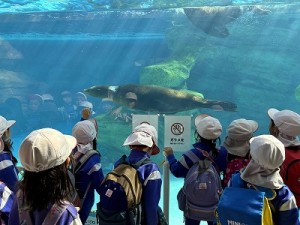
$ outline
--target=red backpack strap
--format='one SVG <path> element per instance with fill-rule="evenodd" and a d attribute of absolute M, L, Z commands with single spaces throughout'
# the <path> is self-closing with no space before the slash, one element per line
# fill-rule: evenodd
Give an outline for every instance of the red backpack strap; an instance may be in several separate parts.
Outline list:
<path fill-rule="evenodd" d="M 199 148 L 196 148 L 197 150 L 201 152 L 203 156 L 210 160 L 211 162 L 215 163 L 213 159 L 210 154 L 206 151 Z"/>
<path fill-rule="evenodd" d="M 202 153 L 202 155 L 210 161 L 212 162 L 215 167 L 218 173 L 220 171 L 218 166 L 215 162 L 214 160 L 208 152 L 199 148 L 195 148 L 198 150 Z"/>

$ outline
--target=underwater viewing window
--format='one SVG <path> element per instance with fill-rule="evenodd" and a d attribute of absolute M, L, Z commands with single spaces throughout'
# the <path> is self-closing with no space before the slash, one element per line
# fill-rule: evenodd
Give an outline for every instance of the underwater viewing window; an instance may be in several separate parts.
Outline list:
<path fill-rule="evenodd" d="M 12 129 L 14 155 L 18 156 L 18 148 L 23 138 L 32 130 L 44 127 L 52 127 L 70 135 L 75 123 L 82 118 L 82 108 L 89 108 L 92 117 L 98 120 L 98 146 L 102 155 L 102 166 L 105 173 L 111 169 L 114 162 L 123 154 L 128 154 L 128 149 L 121 145 L 131 131 L 131 114 L 159 115 L 159 136 L 163 135 L 163 115 L 181 115 L 194 117 L 199 114 L 209 114 L 219 119 L 223 128 L 221 144 L 226 135 L 226 128 L 233 119 L 243 118 L 256 120 L 259 124 L 256 135 L 269 133 L 269 118 L 266 111 L 270 108 L 289 109 L 299 113 L 300 89 L 299 63 L 300 53 L 300 3 L 296 0 L 154 0 L 145 1 L 129 0 L 101 0 L 73 1 L 20 0 L 10 1 L 2 0 L 0 4 L 0 116 L 18 121 Z M 176 195 L 184 180 L 170 176 L 170 225 L 182 224 L 183 220 L 182 212 L 177 208 Z M 161 166 L 165 156 L 161 153 L 152 159 Z M 164 149 L 164 139 L 159 137 L 159 148 Z M 194 140 L 194 126 L 191 130 L 191 144 Z M 180 157 L 182 153 L 176 151 L 176 156 Z"/>

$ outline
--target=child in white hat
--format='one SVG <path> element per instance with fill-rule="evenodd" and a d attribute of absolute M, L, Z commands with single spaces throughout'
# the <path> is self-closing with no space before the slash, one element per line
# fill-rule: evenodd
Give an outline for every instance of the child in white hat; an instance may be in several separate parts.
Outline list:
<path fill-rule="evenodd" d="M 300 115 L 297 113 L 293 111 L 289 110 L 284 110 L 280 111 L 276 109 L 272 108 L 268 109 L 268 114 L 270 118 L 271 119 L 269 128 L 270 134 L 274 135 L 276 137 L 283 143 L 285 147 L 294 146 L 298 146 L 300 145 L 300 141 L 298 137 L 299 134 L 300 136 Z"/>
<path fill-rule="evenodd" d="M 15 192 L 18 179 L 18 171 L 16 166 L 17 160 L 14 156 L 12 152 L 11 130 L 11 126 L 12 126 L 17 122 L 14 120 L 6 120 L 4 117 L 0 116 L 0 162 L 4 162 L 0 164 L 0 180 L 6 183 L 7 186 L 14 192 Z"/>
<path fill-rule="evenodd" d="M 285 160 L 281 167 L 280 173 L 282 177 L 284 182 L 291 190 L 295 195 L 298 207 L 300 207 L 300 185 L 299 181 L 300 173 L 300 141 L 298 137 L 300 134 L 300 115 L 294 111 L 288 110 L 284 110 L 280 111 L 276 109 L 272 108 L 268 110 L 268 114 L 270 118 L 269 132 L 280 140 L 284 144 L 285 148 Z"/>
<path fill-rule="evenodd" d="M 195 136 L 196 142 L 193 146 L 193 148 L 185 152 L 182 157 L 178 160 L 176 159 L 171 147 L 165 147 L 164 152 L 170 165 L 170 170 L 172 174 L 176 177 L 181 177 L 185 178 L 188 173 L 189 169 L 196 163 L 207 158 L 208 157 L 204 155 L 209 155 L 214 161 L 214 165 L 219 172 L 224 172 L 226 168 L 226 160 L 227 152 L 224 147 L 217 148 L 216 142 L 220 137 L 222 132 L 222 128 L 221 124 L 219 120 L 211 116 L 204 114 L 200 114 L 195 119 L 195 125 L 196 129 Z M 184 211 L 186 225 L 200 224 L 201 220 L 197 220 L 188 216 L 186 211 Z M 208 225 L 212 225 L 214 223 L 212 218 L 211 220 L 207 221 Z"/>
<path fill-rule="evenodd" d="M 248 120 L 241 118 L 243 119 L 239 119 L 233 120 L 230 124 L 227 129 L 227 135 L 225 139 L 223 144 L 226 149 L 228 153 L 227 162 L 227 166 L 226 171 L 224 175 L 223 186 L 227 186 L 228 182 L 230 179 L 232 174 L 240 170 L 245 167 L 248 163 L 250 159 L 249 160 L 250 144 L 249 140 L 253 137 L 254 133 L 258 128 L 258 123 L 253 120 Z"/>
<path fill-rule="evenodd" d="M 250 154 L 252 158 L 249 163 L 243 171 L 233 175 L 228 186 L 246 188 L 250 185 L 255 185 L 260 190 L 264 190 L 264 192 L 269 193 L 275 192 L 275 194 L 269 202 L 275 207 L 272 212 L 274 224 L 279 225 L 299 225 L 300 223 L 298 218 L 299 216 L 298 209 L 296 203 L 295 197 L 287 186 L 286 187 L 279 173 L 280 169 L 279 169 L 285 158 L 285 151 L 284 146 L 278 139 L 271 135 L 261 135 L 250 139 Z"/>
<path fill-rule="evenodd" d="M 130 154 L 126 158 L 126 160 L 129 164 L 134 165 L 138 164 L 140 165 L 137 169 L 139 176 L 141 184 L 143 184 L 142 192 L 142 196 L 141 196 L 144 215 L 144 220 L 141 224 L 150 225 L 159 224 L 158 214 L 162 180 L 158 165 L 150 160 L 150 157 L 159 153 L 160 152 L 157 141 L 158 140 L 157 131 L 155 127 L 147 123 L 142 123 L 134 128 L 133 132 L 127 137 L 123 144 L 125 146 L 129 146 L 130 150 Z M 121 212 L 127 209 L 127 202 L 120 201 L 117 204 L 113 204 L 113 208 L 110 208 L 110 211 Z M 119 166 L 125 158 L 123 157 L 114 164 L 115 168 Z M 104 198 L 100 202 L 103 208 L 110 207 L 107 205 Z"/>
<path fill-rule="evenodd" d="M 101 165 L 101 161 L 100 154 L 96 149 L 97 130 L 94 123 L 89 120 L 84 120 L 76 123 L 72 130 L 72 135 L 77 139 L 77 144 L 72 153 L 72 156 L 74 160 L 74 165 L 76 165 L 74 169 L 75 173 L 75 186 L 81 200 L 81 209 L 79 212 L 81 221 L 84 225 L 89 215 L 94 204 L 95 196 L 95 190 L 100 194 L 100 185 L 104 177 Z M 86 157 L 87 157 L 85 161 L 81 161 Z"/>
<path fill-rule="evenodd" d="M 1 223 L 8 224 L 8 220 L 9 214 L 11 210 L 11 205 L 14 197 L 14 193 L 17 189 L 18 177 L 18 170 L 16 166 L 16 160 L 11 151 L 12 145 L 10 127 L 14 125 L 16 121 L 14 120 L 6 120 L 4 117 L 0 116 L 0 199 L 1 203 L 0 208 L 1 212 L 0 219 Z"/>
<path fill-rule="evenodd" d="M 76 138 L 77 142 L 76 148 L 73 150 L 72 155 L 75 165 L 76 165 L 74 169 L 75 173 L 75 186 L 81 200 L 81 209 L 79 212 L 80 218 L 83 224 L 85 223 L 89 215 L 94 204 L 95 198 L 95 190 L 100 194 L 100 185 L 104 177 L 102 169 L 101 162 L 100 154 L 97 150 L 97 131 L 94 123 L 89 120 L 84 120 L 75 124 L 72 130 L 72 135 Z M 88 158 L 83 162 L 81 160 L 86 157 Z"/>
<path fill-rule="evenodd" d="M 76 139 L 71 136 L 63 134 L 56 130 L 48 128 L 32 131 L 23 141 L 20 146 L 19 153 L 19 157 L 24 170 L 24 175 L 19 185 L 19 189 L 17 192 L 17 196 L 14 201 L 9 219 L 9 224 L 17 225 L 24 224 L 40 225 L 41 224 L 74 225 L 82 225 L 77 210 L 67 199 L 74 190 L 68 175 L 68 169 L 70 161 L 69 157 L 73 148 L 76 146 Z"/>

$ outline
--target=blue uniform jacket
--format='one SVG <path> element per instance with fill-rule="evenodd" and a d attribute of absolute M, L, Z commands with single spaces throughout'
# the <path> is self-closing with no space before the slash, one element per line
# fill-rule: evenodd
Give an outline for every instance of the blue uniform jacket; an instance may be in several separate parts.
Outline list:
<path fill-rule="evenodd" d="M 18 171 L 16 167 L 14 165 L 12 161 L 12 157 L 11 157 L 10 153 L 6 152 L 1 152 L 0 155 L 0 181 L 4 182 L 8 187 L 8 188 L 14 192 L 16 192 L 18 179 Z"/>
<path fill-rule="evenodd" d="M 162 180 L 161 179 L 161 175 L 157 164 L 151 162 L 141 166 L 137 169 L 139 176 L 140 180 L 143 185 L 142 200 L 143 206 L 143 210 L 145 217 L 145 221 L 144 225 L 158 225 L 158 217 L 157 213 L 160 197 Z M 146 157 L 149 158 L 151 157 L 147 153 L 140 150 L 132 150 L 127 159 L 130 164 L 134 164 L 141 160 L 141 159 Z M 114 164 L 116 168 L 120 163 L 120 159 Z"/>
<path fill-rule="evenodd" d="M 197 157 L 202 160 L 203 160 L 207 157 L 203 156 L 202 152 L 197 149 L 198 148 L 208 152 L 208 154 L 211 150 L 210 146 L 208 146 L 204 143 L 198 142 L 193 145 L 194 148 L 193 148 L 186 152 L 182 155 L 181 159 L 177 160 L 174 155 L 174 154 L 167 156 L 167 159 L 170 165 L 170 170 L 172 174 L 176 177 L 183 177 L 183 178 L 187 175 L 188 171 L 193 165 L 194 164 L 192 160 L 187 156 L 191 154 L 190 152 L 191 152 Z M 214 165 L 219 172 L 223 172 L 226 170 L 227 162 L 227 151 L 224 147 L 220 147 L 218 156 L 214 159 Z"/>
<path fill-rule="evenodd" d="M 6 183 L 0 182 L 0 205 L 1 219 L 6 223 L 4 224 L 8 224 L 8 220 L 12 205 L 14 197 L 14 193 L 4 184 Z"/>
<path fill-rule="evenodd" d="M 80 218 L 83 224 L 85 223 L 91 210 L 94 203 L 94 191 L 95 189 L 99 195 L 100 191 L 100 185 L 104 177 L 102 169 L 99 155 L 92 155 L 80 169 L 75 175 L 75 186 L 81 199 L 83 198 L 88 187 L 89 189 L 79 212 L 80 216 Z M 80 159 L 79 157 L 78 160 Z"/>
<path fill-rule="evenodd" d="M 276 192 L 276 197 L 272 200 L 270 201 L 273 205 L 275 209 L 275 216 L 273 212 L 273 218 L 276 225 L 299 225 L 300 223 L 298 218 L 299 214 L 294 195 L 292 193 L 288 187 L 286 186 L 281 187 L 283 188 L 273 190 Z M 236 187 L 247 188 L 247 182 L 241 179 L 240 174 L 241 176 L 240 172 L 236 172 L 238 173 L 233 174 L 229 184 L 230 187 Z"/>

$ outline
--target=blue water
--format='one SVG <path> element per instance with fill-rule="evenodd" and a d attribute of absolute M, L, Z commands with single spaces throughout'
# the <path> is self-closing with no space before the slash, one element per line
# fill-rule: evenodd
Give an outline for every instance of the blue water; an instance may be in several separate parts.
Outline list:
<path fill-rule="evenodd" d="M 7 98 L 14 97 L 20 100 L 24 112 L 28 107 L 28 95 L 36 93 L 40 94 L 51 93 L 57 104 L 61 105 L 60 92 L 67 89 L 75 93 L 94 85 L 121 85 L 131 83 L 139 84 L 141 72 L 147 66 L 179 58 L 196 50 L 195 63 L 189 72 L 185 87 L 191 90 L 203 93 L 206 99 L 233 101 L 238 107 L 238 112 L 227 112 L 201 108 L 191 111 L 181 112 L 180 115 L 194 115 L 200 113 L 208 113 L 218 118 L 223 126 L 222 141 L 226 134 L 226 128 L 233 119 L 241 118 L 254 119 L 259 122 L 258 134 L 268 133 L 269 119 L 266 112 L 268 108 L 289 109 L 299 112 L 299 102 L 296 96 L 296 89 L 300 83 L 299 45 L 300 35 L 300 4 L 296 1 L 249 1 L 231 1 L 231 5 L 243 7 L 241 15 L 235 20 L 226 24 L 229 34 L 226 38 L 215 37 L 194 26 L 184 13 L 183 6 L 207 6 L 226 5 L 229 1 L 220 0 L 194 1 L 183 1 L 179 4 L 174 1 L 163 1 L 160 7 L 154 6 L 152 1 L 144 1 L 134 7 L 127 5 L 122 9 L 116 9 L 111 6 L 109 1 L 94 0 L 88 1 L 58 1 L 9 0 L 0 2 L 0 87 L 2 91 L 0 98 L 0 113 L 10 119 L 16 119 L 17 123 L 12 130 L 15 156 L 21 141 L 29 132 L 18 113 L 3 111 L 2 105 Z M 113 130 L 106 141 L 100 128 L 99 145 L 104 157 L 103 166 L 106 172 L 112 164 L 108 156 L 117 151 L 126 152 L 119 143 L 131 131 L 129 126 L 125 134 L 118 130 Z M 170 225 L 182 224 L 182 214 L 177 208 L 176 195 L 182 184 L 182 179 L 177 179 L 171 176 L 170 217 Z M 73 123 L 60 123 L 53 126 L 70 135 Z M 93 103 L 95 110 L 100 103 L 100 99 L 88 96 L 88 100 Z M 164 83 L 159 80 L 152 80 L 162 85 L 171 85 L 176 76 L 168 82 Z M 248 11 L 246 5 L 257 4 L 256 11 Z M 163 154 L 153 158 L 158 163 L 163 160 Z M 207 20 L 208 26 L 212 26 L 217 21 Z M 158 145 L 163 148 L 163 137 Z"/>
<path fill-rule="evenodd" d="M 95 10 L 120 9 L 135 9 L 172 8 L 180 7 L 203 6 L 216 6 L 250 4 L 283 4 L 288 2 L 285 0 L 205 0 L 167 1 L 169 0 L 161 1 L 156 1 L 157 3 L 155 5 L 155 1 L 150 0 L 138 1 L 128 0 L 120 1 L 124 5 L 113 5 L 114 0 L 92 0 L 88 1 L 72 0 L 54 0 L 50 1 L 44 0 L 4 0 L 0 2 L 0 8 L 2 12 L 21 12 L 44 11 L 90 11 Z M 288 3 L 297 3 L 297 0 L 289 0 Z M 129 4 L 134 2 L 136 4 Z"/>

